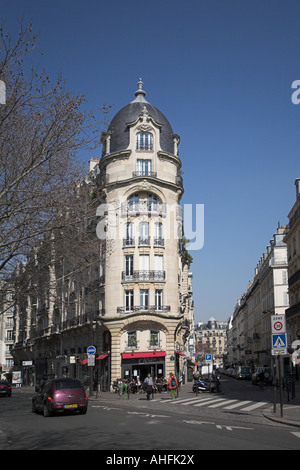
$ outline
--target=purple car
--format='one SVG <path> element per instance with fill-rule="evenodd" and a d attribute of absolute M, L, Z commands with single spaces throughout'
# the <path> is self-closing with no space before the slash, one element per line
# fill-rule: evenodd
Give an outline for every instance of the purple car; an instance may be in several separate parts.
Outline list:
<path fill-rule="evenodd" d="M 36 413 L 39 412 L 43 412 L 44 416 L 47 417 L 52 415 L 57 412 L 61 412 L 79 411 L 80 414 L 84 414 L 87 412 L 88 402 L 88 397 L 80 380 L 68 378 L 55 378 L 57 379 L 48 380 L 41 386 L 36 387 L 36 393 L 32 400 L 32 411 Z"/>
<path fill-rule="evenodd" d="M 11 396 L 11 385 L 9 385 L 7 381 L 0 380 L 0 396 Z"/>

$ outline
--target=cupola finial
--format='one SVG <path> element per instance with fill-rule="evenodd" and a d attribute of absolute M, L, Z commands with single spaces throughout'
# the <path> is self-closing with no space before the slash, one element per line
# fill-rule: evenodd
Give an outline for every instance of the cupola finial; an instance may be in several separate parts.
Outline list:
<path fill-rule="evenodd" d="M 139 80 L 137 84 L 138 85 L 138 89 L 135 93 L 136 99 L 136 101 L 145 101 L 144 96 L 145 98 L 146 93 L 143 89 L 143 83 L 141 78 L 139 78 Z"/>

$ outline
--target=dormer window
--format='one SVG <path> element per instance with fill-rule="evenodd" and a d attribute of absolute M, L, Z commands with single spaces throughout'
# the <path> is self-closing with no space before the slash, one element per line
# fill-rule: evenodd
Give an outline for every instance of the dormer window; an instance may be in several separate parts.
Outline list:
<path fill-rule="evenodd" d="M 153 150 L 153 135 L 149 133 L 138 133 L 136 136 L 136 150 L 151 151 Z"/>

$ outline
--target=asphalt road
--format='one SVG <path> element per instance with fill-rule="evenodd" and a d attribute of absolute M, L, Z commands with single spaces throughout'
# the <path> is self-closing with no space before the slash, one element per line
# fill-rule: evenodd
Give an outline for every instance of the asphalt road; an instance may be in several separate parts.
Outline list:
<path fill-rule="evenodd" d="M 195 398 L 193 394 L 185 398 L 181 396 L 176 403 L 170 403 L 169 396 L 161 397 L 148 402 L 143 395 L 126 401 L 110 394 L 104 394 L 98 399 L 90 399 L 87 415 L 61 415 L 49 418 L 31 412 L 32 391 L 23 389 L 13 390 L 12 398 L 0 397 L 0 450 L 103 450 L 103 460 L 109 455 L 119 456 L 118 452 L 126 451 L 136 456 L 148 449 L 150 457 L 153 451 L 165 450 L 172 454 L 177 453 L 181 449 L 183 455 L 192 455 L 188 451 L 219 450 L 298 450 L 300 446 L 300 431 L 295 428 L 271 423 L 264 419 L 257 408 L 247 413 L 213 406 L 216 401 L 212 405 L 195 407 Z M 223 383 L 232 399 L 248 400 L 247 390 L 251 393 L 261 393 L 245 384 L 229 381 Z M 210 396 L 204 396 L 199 398 L 209 402 Z M 218 400 L 222 403 L 221 399 L 215 396 L 211 400 Z M 194 464 L 199 453 L 194 453 Z"/>

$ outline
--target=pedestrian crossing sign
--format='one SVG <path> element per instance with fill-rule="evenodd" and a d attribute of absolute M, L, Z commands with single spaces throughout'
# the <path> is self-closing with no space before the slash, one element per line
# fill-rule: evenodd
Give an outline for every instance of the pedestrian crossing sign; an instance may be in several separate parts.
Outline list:
<path fill-rule="evenodd" d="M 286 334 L 273 334 L 272 337 L 272 343 L 273 349 L 281 349 L 286 348 L 287 344 L 286 338 Z"/>

